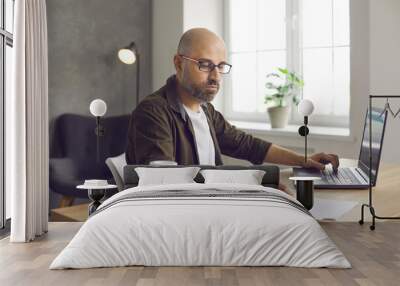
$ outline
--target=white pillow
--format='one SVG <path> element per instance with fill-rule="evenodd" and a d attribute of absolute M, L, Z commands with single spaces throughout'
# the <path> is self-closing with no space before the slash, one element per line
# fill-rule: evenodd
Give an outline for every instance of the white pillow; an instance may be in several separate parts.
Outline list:
<path fill-rule="evenodd" d="M 195 183 L 194 179 L 201 168 L 197 167 L 184 167 L 174 168 L 140 167 L 136 167 L 135 170 L 139 177 L 138 186 L 155 185 L 176 184 L 191 183 Z"/>
<path fill-rule="evenodd" d="M 205 183 L 233 183 L 242 184 L 257 185 L 261 185 L 263 177 L 266 172 L 262 170 L 217 170 L 211 169 L 209 170 L 204 170 L 200 171 L 205 180 Z"/>

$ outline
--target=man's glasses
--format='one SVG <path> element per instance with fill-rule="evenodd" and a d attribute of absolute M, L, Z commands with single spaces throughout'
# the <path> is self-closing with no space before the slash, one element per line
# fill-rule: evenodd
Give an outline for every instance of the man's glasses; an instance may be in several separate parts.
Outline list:
<path fill-rule="evenodd" d="M 200 71 L 208 72 L 212 72 L 216 67 L 217 69 L 217 71 L 222 74 L 228 74 L 230 71 L 232 67 L 233 66 L 227 63 L 221 63 L 217 64 L 217 65 L 208 60 L 201 60 L 203 59 L 198 60 L 184 56 L 185 55 L 178 55 L 187 60 L 189 60 L 195 62 L 196 62 Z"/>

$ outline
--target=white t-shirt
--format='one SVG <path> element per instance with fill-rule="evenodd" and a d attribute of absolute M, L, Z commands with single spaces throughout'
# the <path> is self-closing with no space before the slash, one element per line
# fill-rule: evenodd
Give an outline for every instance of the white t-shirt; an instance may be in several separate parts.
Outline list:
<path fill-rule="evenodd" d="M 215 165 L 215 150 L 213 140 L 211 136 L 210 129 L 208 124 L 206 116 L 201 106 L 199 112 L 192 111 L 191 109 L 183 105 L 191 121 L 194 130 L 197 147 L 199 158 L 199 163 L 203 165 Z"/>

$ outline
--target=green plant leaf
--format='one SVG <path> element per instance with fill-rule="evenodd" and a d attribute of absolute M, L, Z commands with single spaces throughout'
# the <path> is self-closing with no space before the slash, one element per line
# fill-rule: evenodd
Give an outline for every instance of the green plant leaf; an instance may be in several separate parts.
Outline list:
<path fill-rule="evenodd" d="M 279 71 L 283 74 L 287 75 L 288 74 L 288 70 L 283 68 L 278 68 Z"/>
<path fill-rule="evenodd" d="M 299 92 L 304 85 L 304 81 L 294 72 L 290 71 L 286 68 L 277 68 L 279 73 L 271 73 L 267 75 L 267 78 L 274 77 L 283 80 L 283 82 L 279 83 L 268 81 L 265 86 L 269 90 L 275 90 L 276 92 L 271 95 L 266 96 L 265 101 L 267 103 L 275 102 L 276 106 L 284 106 L 290 102 L 291 102 L 297 105 L 299 102 Z"/>

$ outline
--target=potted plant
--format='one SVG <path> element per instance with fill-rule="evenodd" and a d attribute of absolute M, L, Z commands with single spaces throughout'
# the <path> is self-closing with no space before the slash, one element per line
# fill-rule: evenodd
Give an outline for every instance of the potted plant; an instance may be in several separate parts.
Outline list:
<path fill-rule="evenodd" d="M 278 68 L 278 73 L 272 73 L 267 75 L 268 82 L 267 80 L 266 86 L 268 93 L 265 97 L 265 101 L 271 124 L 271 128 L 284 128 L 288 124 L 292 103 L 296 105 L 299 103 L 299 90 L 303 87 L 304 83 L 302 79 L 295 73 L 283 68 Z"/>

